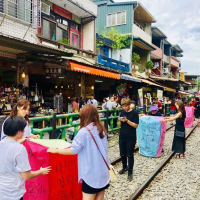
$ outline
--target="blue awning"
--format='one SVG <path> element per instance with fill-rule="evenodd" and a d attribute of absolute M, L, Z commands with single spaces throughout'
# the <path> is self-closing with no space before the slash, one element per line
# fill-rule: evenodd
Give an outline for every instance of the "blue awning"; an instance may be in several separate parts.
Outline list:
<path fill-rule="evenodd" d="M 137 79 L 130 75 L 125 74 L 121 74 L 120 77 L 122 79 L 136 82 L 141 82 L 141 80 Z"/>

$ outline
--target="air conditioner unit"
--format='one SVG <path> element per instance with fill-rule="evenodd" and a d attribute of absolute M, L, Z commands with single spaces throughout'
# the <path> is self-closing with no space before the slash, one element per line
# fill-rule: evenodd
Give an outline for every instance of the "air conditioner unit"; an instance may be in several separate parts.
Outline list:
<path fill-rule="evenodd" d="M 169 69 L 167 68 L 163 68 L 163 73 L 169 73 Z"/>
<path fill-rule="evenodd" d="M 155 62 L 154 65 L 154 67 L 159 67 L 159 62 Z"/>
<path fill-rule="evenodd" d="M 50 15 L 50 6 L 49 5 L 42 2 L 41 3 L 41 12 L 46 14 L 49 15 Z"/>

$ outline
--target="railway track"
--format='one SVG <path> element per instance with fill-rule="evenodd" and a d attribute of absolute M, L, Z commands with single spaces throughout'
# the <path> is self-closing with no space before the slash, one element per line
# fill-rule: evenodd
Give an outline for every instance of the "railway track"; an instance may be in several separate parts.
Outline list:
<path fill-rule="evenodd" d="M 115 165 L 120 162 L 121 162 L 121 157 L 119 157 L 111 161 L 111 165 Z M 170 126 L 170 127 L 165 130 L 168 131 L 176 125 L 174 125 Z M 134 151 L 135 152 L 139 151 L 139 147 L 136 147 Z"/>
<path fill-rule="evenodd" d="M 170 152 L 167 157 L 167 158 L 164 159 L 160 164 L 149 176 L 140 186 L 128 199 L 129 200 L 136 200 L 148 186 L 153 180 L 155 177 L 163 168 L 170 160 L 175 153 L 176 152 Z M 195 125 L 186 136 L 186 141 L 189 136 L 190 136 L 197 126 L 198 125 Z M 170 128 L 172 128 L 171 126 Z"/>

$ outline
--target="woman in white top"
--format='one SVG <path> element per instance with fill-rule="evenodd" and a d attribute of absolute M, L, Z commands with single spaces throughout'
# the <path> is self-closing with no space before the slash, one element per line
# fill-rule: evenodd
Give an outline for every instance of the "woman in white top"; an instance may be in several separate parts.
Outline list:
<path fill-rule="evenodd" d="M 31 104 L 28 100 L 24 99 L 22 99 L 17 102 L 17 103 L 13 108 L 9 117 L 4 120 L 2 127 L 1 135 L 1 139 L 3 139 L 7 136 L 4 133 L 3 129 L 4 125 L 5 122 L 10 116 L 11 117 L 17 116 L 25 118 L 25 119 L 27 122 L 27 126 L 25 127 L 24 136 L 19 142 L 21 143 L 25 141 L 27 137 L 28 138 L 31 138 L 38 139 L 41 137 L 38 135 L 34 135 L 31 133 L 30 122 L 29 117 L 28 119 L 28 114 L 31 108 Z"/>
<path fill-rule="evenodd" d="M 82 183 L 82 188 L 83 200 L 104 200 L 104 195 L 105 189 L 109 188 L 109 174 L 108 169 L 102 157 L 103 156 L 109 165 L 109 161 L 107 155 L 107 136 L 105 132 L 105 129 L 100 122 L 96 107 L 92 104 L 88 104 L 83 106 L 79 114 L 81 119 L 80 124 L 80 129 L 78 133 L 73 140 L 71 148 L 63 149 L 57 149 L 51 148 L 47 151 L 51 153 L 56 153 L 64 155 L 73 155 L 78 154 L 78 181 Z M 90 134 L 89 130 L 90 130 L 101 152 L 101 154 L 97 147 Z"/>

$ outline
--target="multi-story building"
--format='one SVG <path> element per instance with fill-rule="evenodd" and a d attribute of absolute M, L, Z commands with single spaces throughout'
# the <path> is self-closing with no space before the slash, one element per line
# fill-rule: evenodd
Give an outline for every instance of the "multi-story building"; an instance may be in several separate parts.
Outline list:
<path fill-rule="evenodd" d="M 159 80 L 163 80 L 178 81 L 179 77 L 179 71 L 181 68 L 181 62 L 179 58 L 177 57 L 182 57 L 183 50 L 178 46 L 180 45 L 172 45 L 167 39 L 167 35 L 163 34 L 161 30 L 156 27 L 152 27 L 152 42 L 156 50 L 151 52 L 151 59 L 154 63 L 154 66 L 151 75 L 151 77 L 156 79 Z"/>
<path fill-rule="evenodd" d="M 0 2 L 0 74 L 1 84 L 9 86 L 22 84 L 30 90 L 35 90 L 33 86 L 37 83 L 40 90 L 49 94 L 49 99 L 52 99 L 53 92 L 65 94 L 66 100 L 76 96 L 85 95 L 88 86 L 88 93 L 94 93 L 94 87 L 95 77 L 92 77 L 92 81 L 84 74 L 100 75 L 119 79 L 120 75 L 116 73 L 109 73 L 108 71 L 89 68 L 89 66 L 96 67 L 96 61 L 97 57 L 96 50 L 96 32 L 95 19 L 97 16 L 97 5 L 89 0 L 65 0 L 61 1 L 51 0 L 5 0 Z"/>
<path fill-rule="evenodd" d="M 94 0 L 92 1 L 98 5 L 98 16 L 96 22 L 97 32 L 100 36 L 104 32 L 108 32 L 112 29 L 116 30 L 122 34 L 128 34 L 130 38 L 130 45 L 124 49 L 113 51 L 107 55 L 111 64 L 113 59 L 121 62 L 129 64 L 129 72 L 133 72 L 137 73 L 141 75 L 145 70 L 147 62 L 150 60 L 150 52 L 156 49 L 152 43 L 151 30 L 151 24 L 157 21 L 145 8 L 141 3 L 136 1 L 132 2 L 121 2 L 117 3 L 111 0 Z M 137 53 L 140 57 L 140 63 L 137 63 L 137 65 L 132 65 L 132 58 L 133 52 Z M 102 59 L 99 59 L 100 64 Z M 141 73 L 137 72 L 140 71 Z"/>
<path fill-rule="evenodd" d="M 185 74 L 185 82 L 190 83 L 189 85 L 185 85 L 184 88 L 184 90 L 189 92 L 191 93 L 195 93 L 199 92 L 199 87 L 198 89 L 200 80 L 200 75 L 190 75 L 186 73 Z"/>

